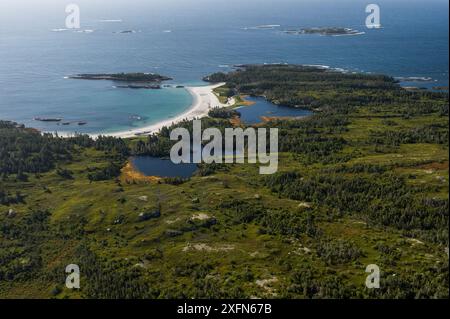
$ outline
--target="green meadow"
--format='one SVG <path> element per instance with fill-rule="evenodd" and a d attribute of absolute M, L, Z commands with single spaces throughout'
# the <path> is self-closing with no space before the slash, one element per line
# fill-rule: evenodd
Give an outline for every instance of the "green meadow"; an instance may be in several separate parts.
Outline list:
<path fill-rule="evenodd" d="M 312 109 L 316 113 L 307 119 L 278 120 L 262 123 L 261 127 L 278 127 L 280 132 L 279 170 L 275 175 L 259 175 L 258 164 L 203 164 L 188 181 L 131 179 L 115 167 L 124 167 L 129 157 L 135 155 L 166 156 L 171 144 L 165 131 L 157 136 L 123 140 L 109 139 L 93 141 L 86 137 L 67 139 L 40 136 L 37 132 L 6 122 L 0 124 L 0 298 L 448 298 L 448 155 L 448 93 L 406 92 L 393 79 L 384 76 L 331 73 L 319 69 L 295 66 L 248 66 L 243 71 L 211 75 L 208 80 L 228 83 L 216 93 L 222 96 L 256 95 L 287 106 Z M 81 289 L 70 290 L 65 287 L 65 267 L 70 264 L 80 265 Z M 366 266 L 377 264 L 381 270 L 381 289 L 366 289 Z M 204 119 L 204 126 L 224 128 L 230 125 L 229 119 Z"/>

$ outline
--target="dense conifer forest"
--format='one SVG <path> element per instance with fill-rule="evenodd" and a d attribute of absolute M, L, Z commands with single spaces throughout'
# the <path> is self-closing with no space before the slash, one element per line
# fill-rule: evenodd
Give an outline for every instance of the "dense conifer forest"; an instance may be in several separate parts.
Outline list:
<path fill-rule="evenodd" d="M 257 166 L 250 164 L 201 164 L 190 179 L 149 179 L 126 176 L 125 168 L 130 156 L 141 155 L 167 157 L 173 144 L 169 137 L 172 127 L 163 129 L 159 134 L 128 139 L 101 137 L 95 140 L 83 135 L 64 138 L 5 121 L 0 121 L 0 297 L 53 298 L 448 298 L 449 187 L 448 174 L 448 92 L 406 91 L 393 78 L 382 75 L 345 74 L 317 68 L 291 65 L 248 65 L 234 72 L 211 74 L 206 81 L 228 83 L 221 90 L 229 97 L 262 96 L 276 104 L 312 110 L 314 115 L 301 119 L 271 119 L 256 126 L 279 129 L 279 172 L 269 176 L 259 175 Z M 240 114 L 232 108 L 211 110 L 210 117 L 202 120 L 202 127 L 224 128 L 243 124 L 232 120 Z M 79 264 L 81 272 L 81 290 L 70 290 L 64 286 L 67 264 Z M 377 264 L 381 270 L 381 289 L 366 289 L 366 268 L 368 264 Z M 192 131 L 192 122 L 177 124 Z"/>

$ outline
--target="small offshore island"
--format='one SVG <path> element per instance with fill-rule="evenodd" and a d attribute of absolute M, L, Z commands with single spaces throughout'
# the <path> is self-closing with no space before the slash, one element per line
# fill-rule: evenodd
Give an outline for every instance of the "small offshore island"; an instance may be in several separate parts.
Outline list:
<path fill-rule="evenodd" d="M 172 78 L 152 73 L 118 73 L 114 74 L 80 74 L 68 77 L 71 79 L 95 80 L 106 80 L 128 82 L 161 82 L 165 81 L 172 80 Z"/>
<path fill-rule="evenodd" d="M 115 74 L 80 74 L 68 77 L 69 79 L 90 80 L 107 80 L 111 81 L 133 83 L 126 85 L 118 85 L 117 88 L 143 89 L 161 89 L 161 82 L 173 80 L 172 78 L 152 73 L 117 73 Z"/>
<path fill-rule="evenodd" d="M 307 35 L 316 34 L 324 36 L 335 36 L 356 35 L 360 35 L 365 33 L 351 28 L 337 27 L 315 27 L 313 28 L 307 28 L 297 29 L 299 30 L 292 29 L 284 31 L 283 32 L 287 34 L 300 35 Z"/>

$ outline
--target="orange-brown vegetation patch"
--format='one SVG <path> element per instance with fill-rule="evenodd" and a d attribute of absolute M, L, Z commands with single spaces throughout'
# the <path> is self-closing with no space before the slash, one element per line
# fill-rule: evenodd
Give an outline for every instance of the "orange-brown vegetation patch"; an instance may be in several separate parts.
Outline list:
<path fill-rule="evenodd" d="M 242 122 L 239 116 L 235 116 L 229 120 L 231 124 L 235 127 L 238 127 L 242 125 Z"/>
<path fill-rule="evenodd" d="M 160 177 L 152 176 L 146 176 L 137 170 L 135 168 L 132 164 L 132 163 L 128 161 L 126 165 L 122 168 L 121 173 L 121 180 L 128 183 L 133 182 L 157 182 L 161 180 L 161 178 Z"/>
<path fill-rule="evenodd" d="M 247 100 L 245 99 L 249 96 L 245 95 L 241 95 L 240 97 L 242 101 L 242 103 L 238 103 L 244 106 L 251 106 L 255 104 L 256 104 L 256 102 Z"/>
<path fill-rule="evenodd" d="M 449 161 L 445 161 L 443 162 L 435 162 L 419 166 L 419 168 L 423 169 L 432 170 L 448 170 L 449 166 Z"/>

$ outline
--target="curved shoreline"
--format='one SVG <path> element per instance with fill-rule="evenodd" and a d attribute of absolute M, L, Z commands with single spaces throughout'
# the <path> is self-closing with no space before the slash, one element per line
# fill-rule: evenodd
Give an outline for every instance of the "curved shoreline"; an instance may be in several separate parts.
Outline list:
<path fill-rule="evenodd" d="M 226 84 L 227 83 L 218 83 L 218 84 L 194 87 L 184 87 L 191 95 L 193 97 L 193 101 L 189 109 L 183 113 L 173 118 L 160 121 L 160 122 L 142 127 L 125 131 L 121 131 L 109 133 L 87 134 L 92 137 L 95 138 L 101 135 L 104 136 L 110 136 L 120 138 L 130 138 L 132 137 L 150 135 L 158 132 L 165 126 L 167 127 L 185 120 L 191 120 L 208 116 L 209 110 L 214 107 L 227 107 L 234 104 L 234 99 L 231 99 L 228 103 L 224 104 L 219 101 L 218 97 L 214 94 L 213 90 Z M 66 136 L 66 137 L 75 135 L 75 133 L 71 133 L 57 132 L 61 136 Z"/>

